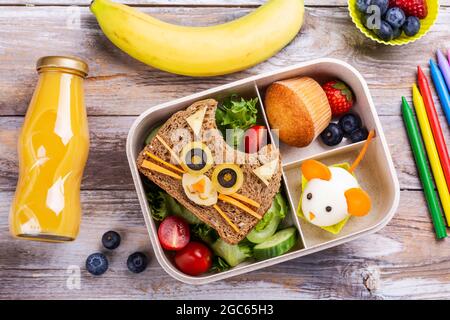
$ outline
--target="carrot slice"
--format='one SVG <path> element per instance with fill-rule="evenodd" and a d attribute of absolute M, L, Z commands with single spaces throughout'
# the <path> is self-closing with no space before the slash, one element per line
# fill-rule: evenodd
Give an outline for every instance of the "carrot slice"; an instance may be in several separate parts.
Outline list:
<path fill-rule="evenodd" d="M 243 195 L 236 193 L 232 193 L 234 194 L 230 194 L 229 196 L 236 199 L 248 204 L 249 204 L 257 208 L 260 208 L 260 204 L 257 202 Z"/>
<path fill-rule="evenodd" d="M 235 199 L 231 197 L 221 194 L 220 195 L 219 193 L 218 198 L 223 201 L 231 204 L 236 206 L 237 207 L 253 216 L 258 219 L 262 219 L 262 216 L 257 213 L 253 210 Z"/>
<path fill-rule="evenodd" d="M 234 229 L 236 233 L 238 233 L 240 232 L 239 228 L 235 225 L 223 211 L 222 211 L 216 204 L 212 206 L 218 211 L 218 212 L 227 223 Z"/>
<path fill-rule="evenodd" d="M 145 154 L 154 160 L 159 162 L 174 170 L 183 174 L 185 171 L 178 167 L 167 162 L 153 154 L 147 151 L 146 150 Z"/>
<path fill-rule="evenodd" d="M 374 135 L 374 130 L 371 130 L 368 135 L 367 139 L 364 145 L 359 154 L 351 166 L 348 170 L 351 174 L 354 171 L 364 157 L 370 143 Z"/>
<path fill-rule="evenodd" d="M 164 174 L 179 180 L 183 179 L 182 178 L 181 176 L 169 170 L 154 163 L 147 160 L 143 160 L 142 165 L 144 168 Z"/>

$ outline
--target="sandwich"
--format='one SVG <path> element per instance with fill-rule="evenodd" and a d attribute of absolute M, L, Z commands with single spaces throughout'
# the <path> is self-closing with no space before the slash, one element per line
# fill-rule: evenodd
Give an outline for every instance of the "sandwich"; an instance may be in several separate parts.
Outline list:
<path fill-rule="evenodd" d="M 216 110 L 219 103 L 213 99 L 194 102 L 191 106 L 174 114 L 158 129 L 156 136 L 152 138 L 139 154 L 137 160 L 137 165 L 140 172 L 161 188 L 204 223 L 216 230 L 218 234 L 226 243 L 236 244 L 243 240 L 247 235 L 264 216 L 270 207 L 275 196 L 280 191 L 281 177 L 281 161 L 278 149 L 271 144 L 264 145 L 257 153 L 245 153 L 227 144 L 216 124 Z"/>

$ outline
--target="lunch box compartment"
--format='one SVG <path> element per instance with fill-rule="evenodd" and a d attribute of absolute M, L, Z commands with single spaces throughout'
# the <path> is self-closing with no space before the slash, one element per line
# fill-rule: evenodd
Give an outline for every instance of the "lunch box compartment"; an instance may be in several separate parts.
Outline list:
<path fill-rule="evenodd" d="M 360 74 L 351 66 L 341 61 L 333 59 L 318 59 L 271 72 L 251 77 L 153 107 L 139 116 L 131 127 L 127 141 L 127 154 L 138 197 L 155 254 L 162 267 L 172 276 L 181 281 L 192 284 L 203 284 L 227 278 L 273 265 L 341 244 L 381 229 L 392 217 L 398 205 L 399 199 L 399 185 L 385 138 L 366 84 Z M 350 144 L 346 141 L 335 147 L 328 147 L 321 143 L 319 138 L 306 148 L 296 148 L 280 143 L 280 150 L 282 159 L 283 187 L 289 202 L 290 211 L 283 223 L 283 228 L 294 224 L 300 233 L 294 249 L 284 255 L 262 261 L 249 260 L 227 271 L 193 277 L 180 272 L 172 263 L 171 253 L 166 254 L 160 245 L 157 235 L 157 223 L 152 219 L 141 178 L 136 165 L 136 159 L 151 128 L 165 121 L 173 114 L 202 99 L 213 98 L 220 101 L 232 94 L 237 94 L 246 98 L 259 97 L 260 112 L 258 122 L 270 128 L 265 115 L 263 103 L 265 89 L 274 81 L 308 75 L 321 83 L 338 77 L 351 87 L 356 97 L 356 103 L 353 109 L 362 119 L 366 128 L 375 130 L 375 136 L 365 157 L 356 171 L 358 181 L 364 189 L 368 191 L 372 198 L 373 208 L 369 216 L 350 218 L 340 234 L 334 235 L 302 220 L 296 214 L 301 191 L 300 168 L 301 162 L 307 159 L 317 159 L 329 165 L 344 162 L 353 162 L 364 142 Z"/>
<path fill-rule="evenodd" d="M 135 160 L 144 146 L 144 141 L 154 127 L 163 123 L 170 118 L 171 115 L 180 110 L 184 109 L 196 101 L 204 99 L 213 98 L 220 102 L 233 94 L 237 94 L 240 97 L 247 99 L 259 97 L 254 81 L 231 87 L 223 91 L 205 93 L 197 98 L 184 101 L 180 101 L 171 105 L 171 111 L 167 113 L 167 107 L 162 106 L 158 108 L 150 109 L 148 115 L 140 115 L 146 121 L 136 121 L 137 126 L 133 131 L 133 138 L 142 143 L 133 144 L 130 152 Z M 162 249 L 157 234 L 157 230 L 159 223 L 153 220 L 148 202 L 145 197 L 145 188 L 141 179 L 147 179 L 141 175 L 136 182 L 138 190 L 138 195 L 142 206 L 142 197 L 144 204 L 144 216 L 150 235 L 154 249 L 158 259 L 166 270 L 170 270 L 172 275 L 176 274 L 182 278 L 175 277 L 182 281 L 189 282 L 202 278 L 215 277 L 219 274 L 207 274 L 197 277 L 192 277 L 184 274 L 177 269 L 173 263 L 173 253 Z M 223 277 L 232 272 L 237 272 L 245 269 L 263 262 L 267 263 L 279 257 L 276 257 L 259 262 L 250 259 L 229 270 L 219 273 Z M 286 216 L 281 225 L 283 228 L 293 226 L 300 230 L 300 225 L 291 206 L 288 204 L 289 211 Z M 258 115 L 257 124 L 267 126 L 267 122 L 264 113 L 260 98 L 258 104 Z M 296 244 L 291 251 L 296 251 L 304 249 L 303 238 L 301 232 L 299 233 Z M 283 193 L 288 199 L 288 193 L 283 178 L 282 187 Z M 276 259 L 274 263 L 278 263 Z"/>
<path fill-rule="evenodd" d="M 261 97 L 262 104 L 264 104 L 264 99 L 266 90 L 273 82 L 288 79 L 305 76 L 312 78 L 321 84 L 334 79 L 340 79 L 349 85 L 352 89 L 354 93 L 355 102 L 351 112 L 358 114 L 361 118 L 363 125 L 369 129 L 374 128 L 374 118 L 369 109 L 370 103 L 367 96 L 364 91 L 364 86 L 349 70 L 345 65 L 337 65 L 334 63 L 322 63 L 315 65 L 310 65 L 297 72 L 290 70 L 276 74 L 268 78 L 264 78 L 256 80 L 257 89 Z M 321 153 L 328 150 L 332 150 L 352 143 L 349 139 L 344 137 L 343 141 L 338 146 L 326 146 L 318 136 L 308 147 L 300 148 L 290 146 L 280 141 L 279 147 L 282 157 L 283 165 L 287 165 L 300 159 L 305 159 Z M 338 122 L 338 118 L 333 118 L 332 122 Z"/>
<path fill-rule="evenodd" d="M 392 195 L 394 195 L 396 190 L 392 190 L 388 174 L 385 169 L 384 159 L 380 158 L 380 142 L 378 138 L 374 137 L 370 145 L 364 158 L 355 171 L 358 182 L 363 189 L 368 192 L 371 197 L 372 207 L 370 212 L 367 216 L 361 217 L 351 217 L 338 235 L 333 234 L 313 225 L 301 218 L 297 216 L 301 227 L 306 247 L 311 248 L 334 241 L 338 239 L 344 239 L 361 233 L 370 231 L 373 228 L 383 223 L 386 217 L 386 213 L 394 205 L 395 199 Z M 363 141 L 361 143 L 344 146 L 331 151 L 327 151 L 321 154 L 308 158 L 318 160 L 327 165 L 339 164 L 346 162 L 351 165 L 361 150 Z M 300 165 L 305 159 L 284 167 L 286 182 L 290 191 L 292 201 L 292 205 L 297 211 L 302 190 L 301 185 L 301 174 Z"/>
<path fill-rule="evenodd" d="M 286 227 L 294 225 L 297 227 L 298 233 L 298 238 L 299 246 L 292 250 L 300 250 L 305 248 L 305 242 L 302 230 L 299 221 L 296 216 L 296 211 L 292 204 L 293 204 L 292 194 L 289 190 L 289 187 L 287 183 L 286 174 L 283 168 L 283 162 L 282 165 L 282 180 L 284 188 L 283 189 L 283 193 L 288 201 L 288 205 L 290 210 L 289 214 L 283 219 L 281 227 Z M 261 93 L 255 81 L 254 87 L 260 102 L 259 102 L 262 119 L 263 117 L 264 124 L 268 130 L 268 136 L 271 143 L 275 145 L 279 148 L 279 142 L 278 140 L 271 131 L 269 123 L 266 114 Z"/>

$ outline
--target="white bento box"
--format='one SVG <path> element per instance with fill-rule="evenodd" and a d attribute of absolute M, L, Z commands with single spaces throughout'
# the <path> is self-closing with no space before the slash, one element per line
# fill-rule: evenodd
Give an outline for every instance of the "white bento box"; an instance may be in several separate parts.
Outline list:
<path fill-rule="evenodd" d="M 166 272 L 180 281 L 191 284 L 203 284 L 231 277 L 273 265 L 342 244 L 377 231 L 384 227 L 394 215 L 399 203 L 400 190 L 397 177 L 379 119 L 366 83 L 360 73 L 347 63 L 334 59 L 318 59 L 259 75 L 254 76 L 153 107 L 143 113 L 135 120 L 128 134 L 126 150 L 131 171 L 150 238 L 157 259 Z M 298 218 L 296 214 L 301 191 L 301 180 L 300 163 L 307 159 L 318 159 L 328 165 L 345 162 L 353 162 L 364 142 L 352 144 L 345 141 L 334 147 L 325 146 L 317 139 L 306 148 L 297 148 L 280 143 L 279 147 L 281 152 L 284 187 L 290 206 L 290 212 L 282 223 L 298 227 L 299 235 L 296 246 L 289 252 L 281 256 L 262 261 L 247 261 L 227 271 L 193 277 L 183 273 L 175 267 L 160 245 L 157 234 L 157 227 L 151 215 L 144 188 L 136 163 L 137 155 L 143 147 L 144 140 L 153 126 L 167 119 L 174 113 L 189 106 L 196 101 L 208 98 L 222 99 L 234 93 L 246 97 L 259 97 L 259 103 L 265 125 L 270 128 L 264 113 L 263 99 L 266 88 L 275 81 L 308 75 L 320 83 L 336 78 L 346 82 L 353 90 L 356 102 L 352 110 L 359 114 L 366 128 L 375 130 L 375 135 L 366 155 L 357 170 L 358 179 L 361 185 L 371 195 L 373 207 L 370 214 L 364 217 L 351 219 L 338 235 L 331 234 Z"/>

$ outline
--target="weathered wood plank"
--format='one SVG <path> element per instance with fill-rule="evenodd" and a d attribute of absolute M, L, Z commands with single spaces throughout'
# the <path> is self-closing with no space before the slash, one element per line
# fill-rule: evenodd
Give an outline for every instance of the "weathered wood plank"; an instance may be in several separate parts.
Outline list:
<path fill-rule="evenodd" d="M 125 146 L 128 129 L 136 117 L 89 117 L 89 123 L 91 134 L 91 144 L 90 153 L 82 185 L 82 189 L 110 189 L 114 190 L 123 189 L 134 190 L 125 152 Z M 421 189 L 418 179 L 416 169 L 407 140 L 401 116 L 382 116 L 381 120 L 399 178 L 402 189 Z M 23 121 L 23 117 L 0 117 L 0 190 L 14 190 L 17 178 L 17 159 L 16 144 L 18 133 Z M 448 127 L 444 126 L 444 133 L 448 138 L 450 134 Z"/>
<path fill-rule="evenodd" d="M 4 7 L 0 12 L 0 50 L 3 62 L 0 66 L 0 72 L 9 76 L 0 78 L 0 115 L 24 115 L 36 81 L 34 65 L 38 57 L 50 54 L 71 54 L 87 58 L 91 67 L 91 73 L 86 82 L 86 96 L 89 115 L 136 115 L 151 106 L 245 77 L 316 58 L 325 57 L 339 58 L 355 66 L 367 80 L 379 113 L 383 115 L 399 115 L 398 103 L 401 95 L 410 96 L 410 84 L 414 81 L 416 65 L 426 66 L 428 59 L 433 57 L 435 49 L 449 47 L 448 26 L 450 19 L 450 8 L 442 8 L 439 19 L 426 38 L 404 47 L 389 47 L 379 46 L 367 39 L 354 28 L 345 8 L 308 8 L 304 27 L 296 39 L 277 55 L 262 64 L 243 72 L 220 77 L 195 79 L 173 75 L 150 68 L 132 59 L 111 44 L 100 31 L 94 18 L 85 7 L 80 9 L 81 19 L 79 28 L 69 23 L 74 10 L 62 7 Z M 230 20 L 249 12 L 249 8 L 178 8 L 156 7 L 143 10 L 168 21 L 199 25 L 206 25 Z"/>
<path fill-rule="evenodd" d="M 342 299 L 441 298 L 450 296 L 450 266 L 448 241 L 436 241 L 421 191 L 402 191 L 399 210 L 388 226 L 378 233 L 338 247 L 224 281 L 202 286 L 186 285 L 176 281 L 166 274 L 158 264 L 151 248 L 134 191 L 83 191 L 82 198 L 84 214 L 80 236 L 74 243 L 57 245 L 14 240 L 8 236 L 7 215 L 13 192 L 0 192 L 0 298 L 17 299 L 64 299 L 99 298 L 156 299 L 160 298 L 189 299 L 253 299 L 256 288 L 260 299 L 316 298 L 327 299 Z M 95 278 L 82 269 L 85 259 L 90 253 L 101 250 L 100 236 L 109 229 L 119 230 L 123 237 L 122 245 L 110 254 L 111 268 L 104 276 Z M 127 271 L 125 262 L 128 255 L 137 250 L 145 251 L 151 258 L 150 267 L 141 275 L 133 275 Z M 81 267 L 81 290 L 69 290 L 66 285 L 68 275 L 66 271 L 69 266 Z"/>
<path fill-rule="evenodd" d="M 229 0 L 225 1 L 221 0 L 122 0 L 118 2 L 130 5 L 151 6 L 159 5 L 170 6 L 168 5 L 175 6 L 258 6 L 265 3 L 267 0 Z M 16 0 L 1 0 L 0 5 L 4 4 L 27 5 L 65 5 L 69 6 L 71 5 L 88 6 L 91 2 L 91 0 L 28 0 L 24 1 Z M 304 2 L 306 6 L 347 6 L 347 0 L 305 0 Z M 440 0 L 441 6 L 446 6 L 450 5 L 450 0 Z"/>
<path fill-rule="evenodd" d="M 229 0 L 225 1 L 221 0 L 122 0 L 116 2 L 118 2 L 135 6 L 210 6 L 221 6 L 225 7 L 238 6 L 258 6 L 264 4 L 267 0 Z M 88 6 L 91 2 L 91 0 L 28 0 L 24 1 L 16 0 L 0 0 L 0 5 L 4 4 L 23 5 L 48 5 L 69 6 L 73 5 L 84 6 Z M 304 0 L 306 6 L 343 6 L 347 5 L 347 0 Z M 444 0 L 445 2 L 449 0 Z"/>
<path fill-rule="evenodd" d="M 450 297 L 448 250 L 448 240 L 436 242 L 423 198 L 416 172 L 399 113 L 399 96 L 410 96 L 409 87 L 414 80 L 416 62 L 425 65 L 437 47 L 449 48 L 448 25 L 450 18 L 450 0 L 440 1 L 447 7 L 441 9 L 440 18 L 427 37 L 411 45 L 399 48 L 379 47 L 368 41 L 354 29 L 344 6 L 345 0 L 308 0 L 306 24 L 295 41 L 272 59 L 247 71 L 227 76 L 207 79 L 194 79 L 172 75 L 149 68 L 129 58 L 106 40 L 86 7 L 80 9 L 81 19 L 79 28 L 68 22 L 77 9 L 62 7 L 30 7 L 4 6 L 0 12 L 0 54 L 2 58 L 0 84 L 0 299 L 61 298 L 152 298 L 212 298 L 253 299 L 256 287 L 261 299 L 312 298 L 366 298 L 370 299 L 413 298 L 446 298 Z M 153 256 L 130 176 L 125 154 L 125 140 L 128 129 L 137 114 L 156 104 L 244 77 L 317 57 L 336 57 L 353 64 L 367 79 L 377 106 L 402 187 L 400 207 L 396 216 L 382 232 L 339 247 L 218 283 L 197 287 L 182 284 L 172 279 L 161 269 Z M 36 79 L 33 65 L 38 57 L 47 54 L 74 54 L 89 58 L 92 71 L 86 87 L 92 148 L 83 183 L 82 199 L 84 215 L 80 236 L 76 242 L 64 245 L 53 245 L 14 240 L 8 236 L 7 216 L 17 177 L 16 140 Z M 248 13 L 263 0 L 211 0 L 169 1 L 125 0 L 132 4 L 147 6 L 144 10 L 168 21 L 196 25 L 204 25 L 227 21 Z M 68 265 L 83 266 L 86 255 L 101 249 L 100 238 L 103 232 L 114 228 L 124 235 L 123 245 L 111 255 L 111 269 L 104 277 L 94 278 L 82 271 L 81 290 L 69 290 L 66 286 Z M 141 249 L 153 257 L 149 269 L 141 275 L 131 275 L 126 269 L 125 262 L 128 254 Z M 91 0 L 26 0 L 27 3 L 62 6 L 72 4 L 87 5 Z M 0 5 L 25 4 L 17 0 L 0 0 Z M 104 117 L 104 115 L 128 115 L 124 117 Z M 445 136 L 450 136 L 449 128 L 444 126 Z"/>

